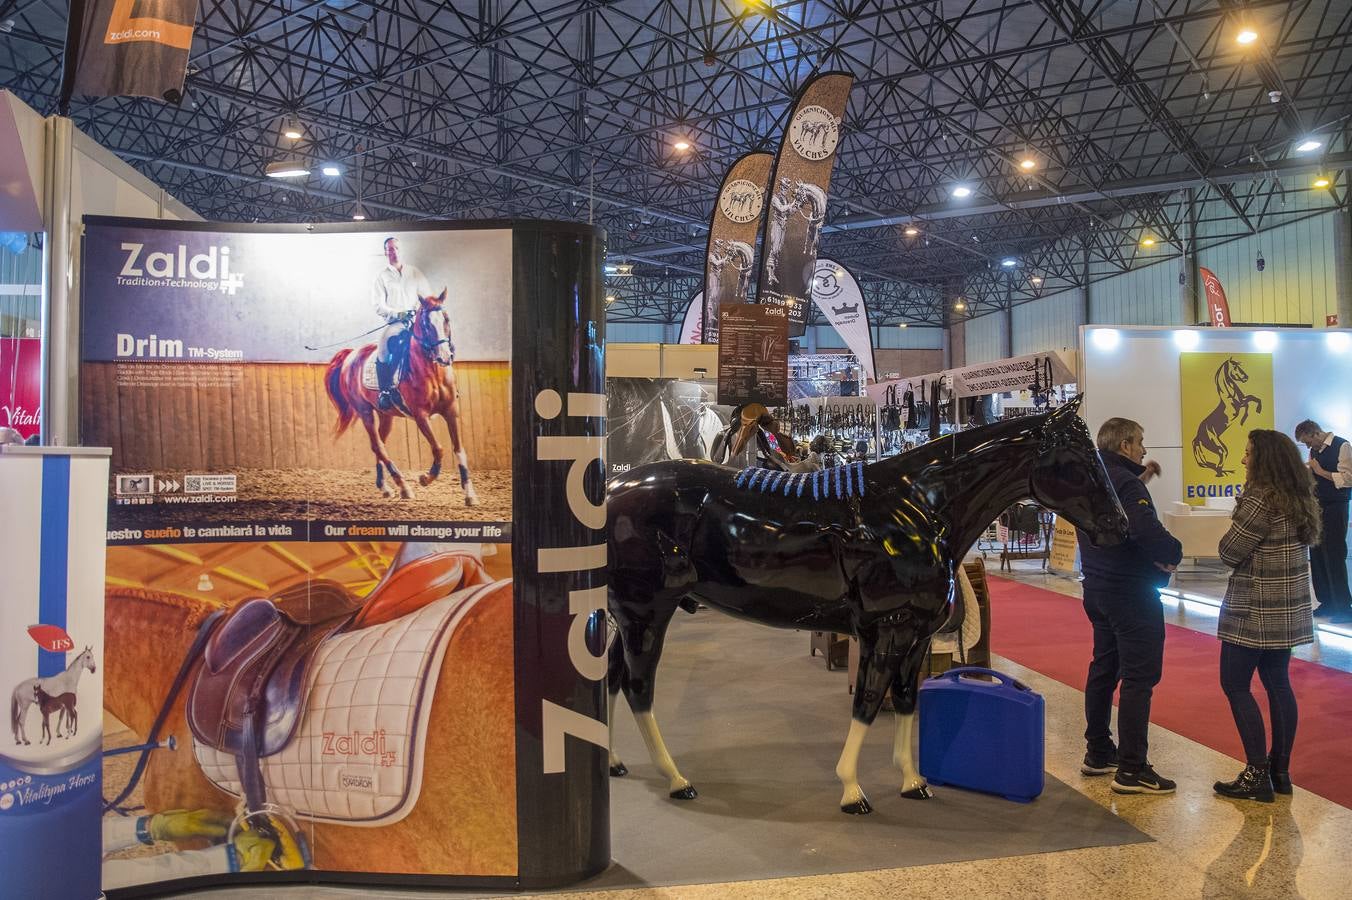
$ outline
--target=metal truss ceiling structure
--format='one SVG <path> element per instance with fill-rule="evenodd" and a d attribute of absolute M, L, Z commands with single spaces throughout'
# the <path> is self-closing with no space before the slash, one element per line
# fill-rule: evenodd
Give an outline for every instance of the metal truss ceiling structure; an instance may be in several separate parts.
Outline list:
<path fill-rule="evenodd" d="M 372 216 L 392 219 L 534 217 L 593 220 L 609 232 L 609 253 L 634 264 L 635 278 L 613 284 L 612 320 L 676 322 L 701 273 L 707 217 L 721 176 L 738 154 L 777 147 L 795 91 L 813 72 L 840 68 L 856 76 L 832 188 L 832 212 L 821 251 L 855 270 L 873 302 L 875 322 L 942 322 L 958 296 L 975 311 L 1003 307 L 1124 270 L 1138 262 L 1145 230 L 1158 237 L 1160 254 L 1227 239 L 1307 215 L 1311 203 L 1285 204 L 1321 170 L 1334 178 L 1325 205 L 1344 205 L 1352 99 L 1352 3 L 1347 0 L 896 0 L 612 0 L 453 0 L 202 0 L 183 105 L 117 97 L 74 104 L 75 124 L 210 220 L 318 221 L 350 218 L 358 199 Z M 56 0 L 0 0 L 0 81 L 44 114 L 55 109 L 67 5 Z M 280 184 L 262 176 L 267 162 L 291 154 L 340 166 L 342 175 Z M 300 122 L 304 136 L 294 143 L 280 134 L 287 118 Z M 1293 145 L 1312 134 L 1323 146 L 1301 155 Z M 1260 36 L 1246 47 L 1235 40 L 1244 28 Z M 965 201 L 950 196 L 958 183 L 972 188 Z"/>

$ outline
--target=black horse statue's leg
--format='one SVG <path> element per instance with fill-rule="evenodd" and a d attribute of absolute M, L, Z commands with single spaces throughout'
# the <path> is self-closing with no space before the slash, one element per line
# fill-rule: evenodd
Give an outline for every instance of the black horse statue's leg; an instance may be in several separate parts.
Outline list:
<path fill-rule="evenodd" d="M 917 637 L 907 651 L 893 681 L 892 690 L 893 701 L 896 717 L 896 732 L 894 742 L 893 763 L 902 771 L 901 797 L 909 799 L 928 799 L 932 797 L 929 787 L 918 771 L 914 758 L 913 743 L 920 670 L 930 643 L 931 638 Z"/>
<path fill-rule="evenodd" d="M 609 752 L 609 774 L 613 777 L 623 777 L 629 772 L 614 747 L 615 710 L 624 677 L 623 643 L 618 637 L 610 645 L 607 678 L 608 702 L 608 718 L 611 734 L 611 744 Z"/>
<path fill-rule="evenodd" d="M 652 711 L 656 670 L 660 659 L 667 628 L 677 606 L 676 602 L 654 601 L 641 607 L 636 604 L 610 604 L 619 625 L 617 643 L 622 644 L 623 670 L 619 677 L 622 689 L 635 718 L 653 764 L 669 781 L 669 796 L 674 799 L 694 799 L 698 792 L 679 772 L 663 741 Z M 617 593 L 619 589 L 612 581 L 611 590 Z"/>
<path fill-rule="evenodd" d="M 898 629 L 888 627 L 880 629 L 860 629 L 860 659 L 853 702 L 852 719 L 844 747 L 835 771 L 843 786 L 841 810 L 849 814 L 869 814 L 872 808 L 858 781 L 858 760 L 863 741 L 883 702 L 888 687 L 892 685 L 902 661 L 903 635 Z"/>

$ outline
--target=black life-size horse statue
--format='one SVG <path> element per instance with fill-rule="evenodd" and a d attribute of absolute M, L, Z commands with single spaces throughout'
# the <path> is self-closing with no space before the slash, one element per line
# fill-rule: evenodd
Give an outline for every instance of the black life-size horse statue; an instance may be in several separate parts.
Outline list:
<path fill-rule="evenodd" d="M 609 656 L 610 702 L 622 688 L 656 767 L 668 778 L 671 798 L 693 799 L 697 791 L 678 770 L 663 742 L 652 713 L 655 677 L 668 625 L 679 606 L 692 611 L 696 600 L 738 617 L 775 627 L 848 633 L 860 638 L 860 660 L 849 732 L 836 772 L 843 784 L 842 810 L 856 815 L 872 811 L 856 777 L 860 746 L 890 687 L 898 715 L 893 760 L 903 773 L 902 795 L 914 799 L 930 795 L 914 764 L 911 746 L 919 670 L 932 636 L 946 623 L 954 604 L 956 569 L 983 529 L 1014 501 L 1030 497 L 1062 515 L 1104 545 L 1124 541 L 1127 521 L 1078 412 L 1078 399 L 1052 412 L 984 426 L 933 441 L 885 461 L 805 474 L 731 469 L 703 461 L 669 461 L 638 467 L 610 481 L 608 503 L 609 606 L 619 628 Z M 612 750 L 611 775 L 628 771 Z"/>

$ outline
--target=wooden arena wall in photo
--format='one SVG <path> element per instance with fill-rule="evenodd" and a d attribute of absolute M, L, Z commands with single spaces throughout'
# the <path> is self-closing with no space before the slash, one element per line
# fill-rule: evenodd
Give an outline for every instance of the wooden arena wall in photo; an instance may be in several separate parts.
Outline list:
<path fill-rule="evenodd" d="M 117 369 L 128 363 L 85 363 L 82 367 L 81 399 L 84 445 L 111 447 L 121 471 L 147 471 L 315 468 L 320 469 L 369 469 L 373 464 L 367 433 L 358 419 L 340 439 L 333 436 L 337 415 L 324 387 L 324 364 L 254 363 L 228 367 L 240 373 L 234 386 L 143 387 L 118 385 Z M 510 368 L 506 362 L 458 362 L 453 366 L 460 397 L 460 431 L 472 469 L 505 469 L 510 467 Z M 410 419 L 398 417 L 386 444 L 397 465 L 417 470 L 431 465 L 431 452 Z M 446 424 L 434 416 L 432 427 L 448 452 L 444 464 L 455 471 Z"/>

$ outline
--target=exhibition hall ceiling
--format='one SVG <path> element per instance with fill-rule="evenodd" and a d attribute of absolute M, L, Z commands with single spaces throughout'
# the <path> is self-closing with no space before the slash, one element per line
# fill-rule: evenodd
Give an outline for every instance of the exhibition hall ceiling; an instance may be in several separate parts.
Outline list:
<path fill-rule="evenodd" d="M 865 287 L 877 322 L 940 323 L 961 297 L 968 315 L 1025 301 L 1131 268 L 1142 258 L 1252 233 L 1346 201 L 1347 129 L 1352 107 L 1352 3 L 1347 0 L 842 0 L 838 2 L 454 0 L 202 0 L 182 106 L 124 97 L 74 103 L 75 124 L 210 220 L 341 221 L 360 209 L 371 219 L 543 217 L 594 221 L 608 229 L 611 260 L 633 263 L 633 276 L 613 282 L 611 320 L 675 321 L 699 281 L 712 199 L 725 169 L 745 151 L 776 150 L 796 88 L 815 72 L 844 69 L 854 76 L 821 255 L 849 265 Z M 55 111 L 67 5 L 59 0 L 0 0 L 0 81 L 44 114 Z M 310 176 L 286 181 L 264 177 L 267 164 L 291 156 L 307 162 Z"/>

